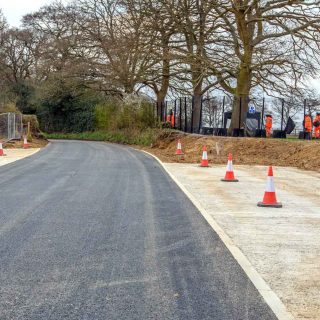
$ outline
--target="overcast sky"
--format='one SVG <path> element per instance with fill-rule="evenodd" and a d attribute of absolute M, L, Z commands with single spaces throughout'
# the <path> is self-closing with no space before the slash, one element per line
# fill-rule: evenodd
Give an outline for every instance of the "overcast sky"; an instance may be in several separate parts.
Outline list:
<path fill-rule="evenodd" d="M 8 22 L 11 26 L 17 27 L 20 25 L 23 15 L 36 11 L 42 6 L 48 4 L 52 2 L 52 0 L 0 0 L 0 7 L 2 10 Z"/>
<path fill-rule="evenodd" d="M 0 6 L 8 22 L 12 26 L 17 27 L 20 25 L 23 15 L 36 11 L 42 6 L 53 2 L 53 0 L 0 0 Z M 320 93 L 320 80 L 314 80 L 310 82 L 310 86 L 316 88 Z M 66 2 L 69 0 L 65 0 Z"/>

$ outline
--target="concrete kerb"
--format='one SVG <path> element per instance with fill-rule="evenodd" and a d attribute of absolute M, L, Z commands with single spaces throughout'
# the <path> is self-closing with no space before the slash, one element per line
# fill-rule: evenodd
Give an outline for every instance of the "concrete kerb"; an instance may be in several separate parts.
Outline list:
<path fill-rule="evenodd" d="M 48 147 L 52 144 L 51 143 L 50 141 L 48 144 L 41 148 L 31 148 L 27 149 L 19 148 L 5 149 L 9 151 L 9 152 L 13 150 L 16 151 L 22 150 L 20 151 L 24 152 L 28 151 L 28 154 L 21 156 L 13 157 L 12 159 L 12 155 L 13 154 L 9 155 L 7 153 L 5 157 L 0 157 L 0 160 L 4 160 L 2 161 L 0 161 L 0 167 L 6 166 L 24 159 L 26 159 L 40 152 L 42 152 Z"/>
<path fill-rule="evenodd" d="M 286 307 L 261 276 L 255 269 L 250 262 L 238 247 L 234 243 L 231 239 L 218 224 L 210 214 L 205 210 L 197 199 L 174 177 L 167 169 L 160 159 L 154 155 L 148 152 L 143 150 L 138 150 L 143 152 L 156 159 L 170 177 L 179 187 L 185 194 L 195 206 L 213 229 L 218 235 L 230 252 L 235 259 L 244 271 L 253 284 L 271 309 L 279 320 L 294 320 L 293 315 L 287 311 Z"/>

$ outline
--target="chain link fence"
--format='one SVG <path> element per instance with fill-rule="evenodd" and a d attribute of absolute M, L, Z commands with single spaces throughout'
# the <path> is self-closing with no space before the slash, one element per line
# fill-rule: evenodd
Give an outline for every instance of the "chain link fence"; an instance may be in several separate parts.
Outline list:
<path fill-rule="evenodd" d="M 18 140 L 22 138 L 23 130 L 22 118 L 22 114 L 12 113 L 4 113 L 0 114 L 0 139 L 2 142 L 6 142 L 12 140 Z"/>

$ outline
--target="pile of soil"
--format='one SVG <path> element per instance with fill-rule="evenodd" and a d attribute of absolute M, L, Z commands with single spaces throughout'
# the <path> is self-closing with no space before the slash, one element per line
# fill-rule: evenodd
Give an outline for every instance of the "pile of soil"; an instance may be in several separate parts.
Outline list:
<path fill-rule="evenodd" d="M 142 148 L 145 150 L 152 153 L 165 162 L 198 163 L 200 162 L 203 146 L 206 145 L 208 150 L 208 157 L 211 164 L 226 164 L 228 154 L 232 152 L 234 159 L 234 163 L 241 165 L 267 165 L 293 167 L 309 170 L 320 171 L 320 141 L 315 141 L 293 140 L 246 138 L 220 137 L 204 136 L 173 131 L 164 131 L 158 137 L 154 145 L 149 148 Z M 178 139 L 181 139 L 182 147 L 184 153 L 183 157 L 175 155 L 176 148 Z"/>
<path fill-rule="evenodd" d="M 31 142 L 29 141 L 28 141 L 30 148 L 41 148 L 45 147 L 48 143 L 48 141 L 44 139 L 33 138 Z M 13 140 L 6 143 L 5 143 L 4 147 L 7 149 L 19 148 L 23 148 L 23 140 Z"/>
<path fill-rule="evenodd" d="M 29 122 L 30 124 L 30 132 L 32 137 L 37 137 L 38 139 L 41 135 L 39 124 L 38 120 L 36 115 L 23 115 L 22 120 L 24 128 L 26 128 Z"/>

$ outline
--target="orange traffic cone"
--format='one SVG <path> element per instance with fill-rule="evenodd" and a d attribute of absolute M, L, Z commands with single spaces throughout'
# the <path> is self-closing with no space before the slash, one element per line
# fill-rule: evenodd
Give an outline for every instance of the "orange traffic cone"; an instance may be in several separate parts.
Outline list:
<path fill-rule="evenodd" d="M 201 164 L 200 166 L 203 167 L 209 167 L 208 158 L 207 151 L 207 147 L 205 146 L 204 145 L 203 150 Z"/>
<path fill-rule="evenodd" d="M 181 141 L 179 138 L 177 146 L 176 155 L 183 155 Z"/>
<path fill-rule="evenodd" d="M 224 179 L 221 179 L 221 181 L 228 182 L 236 182 L 240 181 L 236 179 L 235 178 L 233 170 L 233 158 L 231 153 L 229 153 L 228 160 L 227 168 L 226 170 L 226 174 Z"/>
<path fill-rule="evenodd" d="M 4 153 L 3 146 L 2 142 L 0 142 L 0 156 L 6 156 Z"/>
<path fill-rule="evenodd" d="M 24 140 L 23 147 L 24 149 L 28 149 L 29 147 L 28 140 L 27 142 L 27 138 L 28 137 L 24 136 Z"/>
<path fill-rule="evenodd" d="M 272 165 L 271 167 L 270 165 L 268 172 L 267 183 L 266 190 L 264 196 L 263 201 L 258 203 L 257 205 L 260 207 L 265 207 L 282 208 L 282 204 L 278 202 L 277 202 L 274 184 L 273 171 Z"/>

